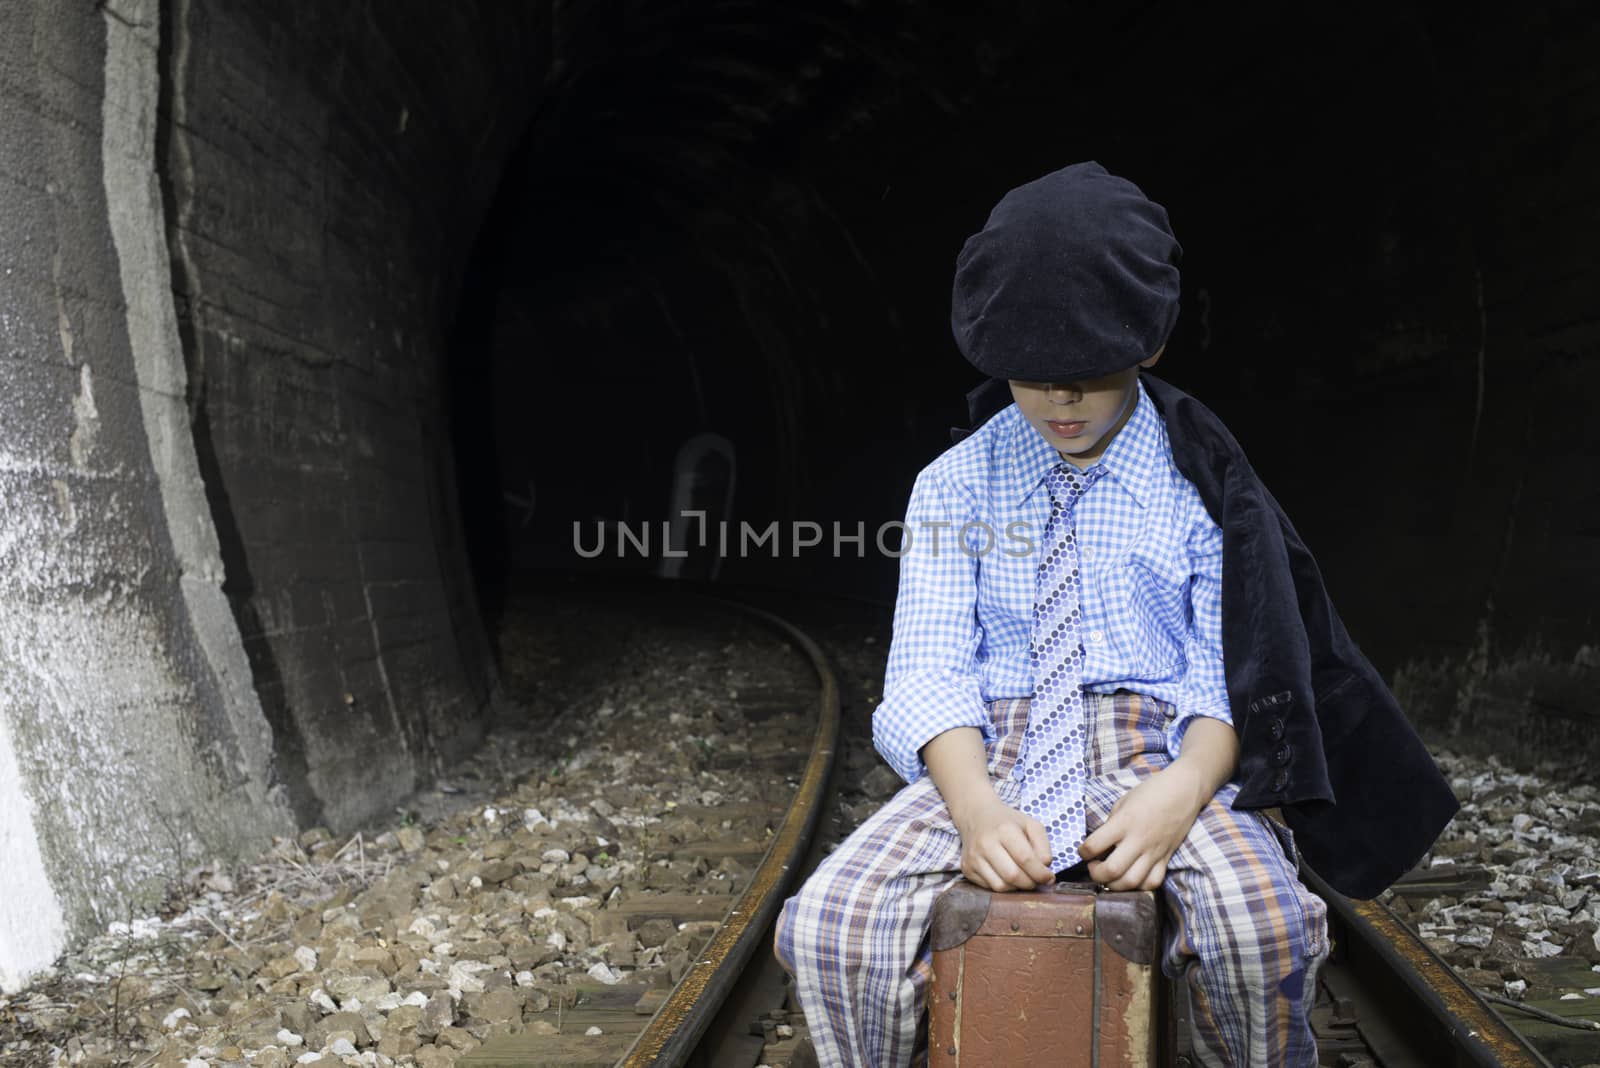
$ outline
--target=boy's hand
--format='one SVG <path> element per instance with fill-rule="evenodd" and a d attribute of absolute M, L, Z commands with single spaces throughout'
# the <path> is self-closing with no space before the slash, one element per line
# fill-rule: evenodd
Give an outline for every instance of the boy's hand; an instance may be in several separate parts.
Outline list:
<path fill-rule="evenodd" d="M 997 794 L 988 774 L 982 735 L 977 728 L 963 727 L 941 732 L 920 750 L 929 772 L 949 811 L 961 841 L 961 871 L 968 880 L 995 892 L 1029 889 L 1054 880 L 1046 831 L 1038 821 L 1006 804 Z"/>
<path fill-rule="evenodd" d="M 961 841 L 961 871 L 969 881 L 995 892 L 1031 889 L 1054 881 L 1054 873 L 1050 866 L 1050 847 L 1045 829 L 1039 821 L 1005 804 L 998 796 L 992 794 L 954 818 Z"/>
<path fill-rule="evenodd" d="M 1175 763 L 1143 780 L 1115 803 L 1106 822 L 1085 839 L 1078 851 L 1087 861 L 1090 878 L 1112 890 L 1157 889 L 1164 880 L 1167 864 L 1214 791 L 1207 790 L 1205 780 L 1185 765 Z"/>

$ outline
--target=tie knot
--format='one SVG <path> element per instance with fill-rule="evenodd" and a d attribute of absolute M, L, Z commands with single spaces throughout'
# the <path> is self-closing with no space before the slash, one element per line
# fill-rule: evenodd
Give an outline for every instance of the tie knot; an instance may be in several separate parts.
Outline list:
<path fill-rule="evenodd" d="M 1053 503 L 1065 508 L 1071 508 L 1076 501 L 1104 472 L 1104 467 L 1098 464 L 1086 470 L 1081 470 L 1072 465 L 1062 462 L 1051 468 L 1048 484 Z"/>

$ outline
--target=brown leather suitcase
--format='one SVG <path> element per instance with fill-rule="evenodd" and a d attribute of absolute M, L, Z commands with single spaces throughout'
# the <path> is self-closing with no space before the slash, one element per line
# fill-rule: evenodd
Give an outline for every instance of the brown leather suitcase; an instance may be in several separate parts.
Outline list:
<path fill-rule="evenodd" d="M 1034 891 L 996 894 L 961 880 L 936 901 L 932 925 L 933 975 L 929 990 L 929 1068 L 991 1068 L 1042 1063 L 1058 1068 L 1154 1068 L 1172 1047 L 1165 1018 L 1165 987 L 1159 965 L 1159 913 L 1153 891 L 1099 892 L 1090 884 L 1060 883 Z"/>

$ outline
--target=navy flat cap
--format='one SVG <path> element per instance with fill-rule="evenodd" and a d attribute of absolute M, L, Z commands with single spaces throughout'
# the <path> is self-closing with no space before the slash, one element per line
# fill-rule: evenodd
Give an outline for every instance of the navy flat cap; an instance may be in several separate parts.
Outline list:
<path fill-rule="evenodd" d="M 1147 198 L 1135 184 L 1111 174 L 1096 162 L 1076 163 L 1012 190 L 995 206 L 982 230 L 967 240 L 958 258 L 952 301 L 952 327 L 958 347 L 971 364 L 992 378 L 1047 382 L 1063 382 L 1106 376 L 1126 369 L 1153 355 L 1168 340 L 1178 315 L 1180 246 L 1172 232 L 1165 209 Z"/>

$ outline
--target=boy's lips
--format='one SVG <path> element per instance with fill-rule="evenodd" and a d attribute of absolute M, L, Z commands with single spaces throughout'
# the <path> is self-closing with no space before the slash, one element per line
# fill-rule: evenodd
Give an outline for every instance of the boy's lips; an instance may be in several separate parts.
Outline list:
<path fill-rule="evenodd" d="M 1047 426 L 1058 436 L 1070 438 L 1075 437 L 1082 433 L 1087 425 L 1086 421 L 1065 421 L 1047 420 Z"/>

